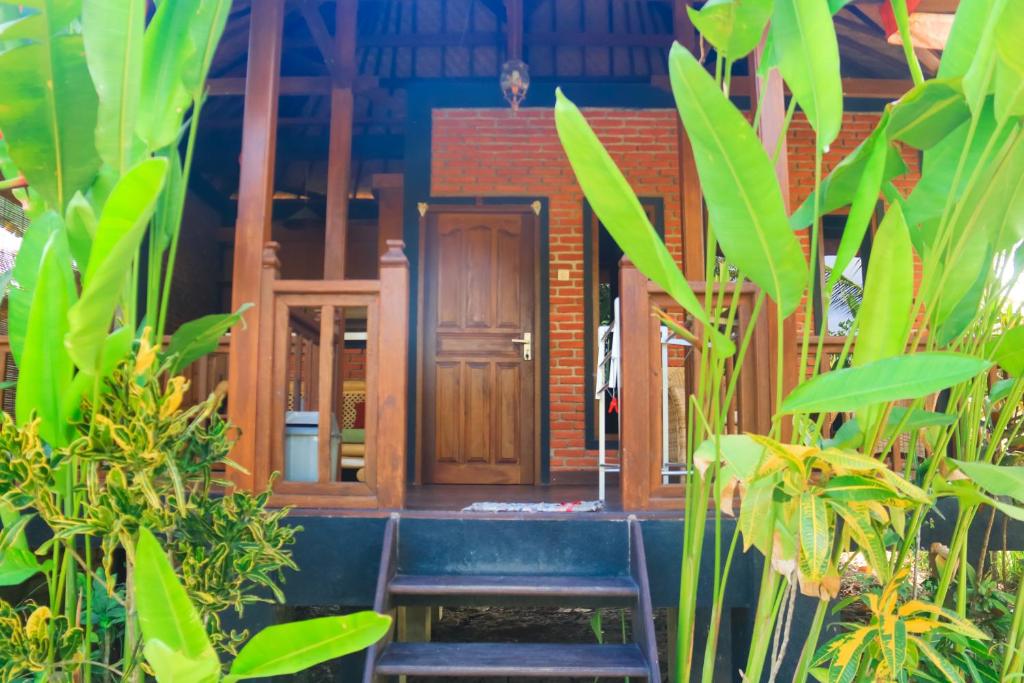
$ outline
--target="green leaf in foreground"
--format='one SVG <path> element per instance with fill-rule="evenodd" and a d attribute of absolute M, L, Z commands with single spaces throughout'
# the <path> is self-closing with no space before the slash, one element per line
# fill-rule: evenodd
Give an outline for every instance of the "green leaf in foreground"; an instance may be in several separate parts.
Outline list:
<path fill-rule="evenodd" d="M 968 380 L 991 367 L 991 362 L 966 355 L 947 352 L 928 352 L 886 358 L 863 366 L 836 370 L 814 378 L 800 385 L 786 397 L 781 408 L 783 413 L 812 412 L 852 411 L 867 405 L 922 397 Z"/>
<path fill-rule="evenodd" d="M 687 7 L 690 19 L 703 38 L 712 44 L 721 55 L 735 61 L 744 57 L 756 48 L 764 33 L 765 28 L 771 15 L 772 0 L 709 0 L 699 9 Z"/>
<path fill-rule="evenodd" d="M 364 649 L 381 639 L 390 630 L 391 618 L 368 610 L 350 615 L 319 618 L 271 626 L 258 633 L 247 643 L 233 663 L 225 682 L 250 678 L 293 674 L 318 664 Z"/>
<path fill-rule="evenodd" d="M 1024 501 L 1024 467 L 1018 466 L 1003 466 L 980 462 L 970 462 L 955 460 L 956 466 L 981 488 L 992 494 L 997 495 L 1007 496 L 1019 501 Z"/>
<path fill-rule="evenodd" d="M 219 661 L 209 641 L 203 624 L 185 589 L 180 582 L 166 554 L 152 534 L 146 528 L 140 528 L 138 542 L 135 549 L 135 597 L 140 625 L 146 647 L 147 659 L 156 671 L 158 680 L 175 681 L 174 671 L 161 671 L 161 666 L 172 667 L 175 659 L 188 659 L 204 670 L 214 667 L 219 671 Z M 177 657 L 164 657 L 168 652 L 173 653 Z"/>
<path fill-rule="evenodd" d="M 745 117 L 725 96 L 703 66 L 682 46 L 675 44 L 670 52 L 669 67 L 673 92 L 679 113 L 688 132 L 709 215 L 709 221 L 727 259 L 771 297 L 779 306 L 781 315 L 788 316 L 798 307 L 803 296 L 807 264 L 796 237 L 790 229 L 773 164 Z"/>
<path fill-rule="evenodd" d="M 970 111 L 965 100 L 959 79 L 943 79 L 939 80 L 928 80 L 916 86 L 902 97 L 892 109 L 886 133 L 889 140 L 903 142 L 918 149 L 928 149 L 950 134 L 970 118 Z"/>
<path fill-rule="evenodd" d="M 240 321 L 243 313 L 250 308 L 252 304 L 245 304 L 232 314 L 211 314 L 183 324 L 173 335 L 163 356 L 173 359 L 170 369 L 171 374 L 177 374 L 197 359 L 214 351 L 222 337 L 236 324 Z"/>
<path fill-rule="evenodd" d="M 710 326 L 706 313 L 648 218 L 642 206 L 623 175 L 574 103 L 556 90 L 555 120 L 557 132 L 581 187 L 597 216 L 638 270 L 664 289 L 677 303 L 704 325 L 723 354 L 731 355 L 735 345 Z"/>

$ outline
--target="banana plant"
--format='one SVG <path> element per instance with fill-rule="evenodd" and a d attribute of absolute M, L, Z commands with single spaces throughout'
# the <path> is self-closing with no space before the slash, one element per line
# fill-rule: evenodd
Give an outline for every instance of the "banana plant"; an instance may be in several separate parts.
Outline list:
<path fill-rule="evenodd" d="M 914 88 L 885 108 L 865 140 L 826 174 L 822 158 L 844 123 L 841 69 L 833 15 L 849 3 L 842 0 L 715 0 L 688 14 L 714 52 L 694 54 L 677 43 L 670 52 L 668 70 L 677 108 L 691 144 L 708 216 L 705 297 L 701 302 L 646 222 L 636 219 L 636 196 L 575 105 L 560 92 L 553 112 L 563 149 L 591 205 L 632 262 L 689 313 L 706 341 L 687 415 L 686 493 L 675 679 L 713 680 L 722 606 L 738 541 L 766 556 L 745 680 L 777 679 L 781 657 L 771 643 L 787 643 L 789 602 L 799 587 L 820 597 L 795 680 L 806 681 L 835 586 L 837 561 L 847 551 L 863 554 L 877 580 L 899 582 L 939 497 L 959 497 L 950 553 L 965 561 L 947 564 L 934 605 L 943 607 L 954 567 L 966 567 L 967 534 L 981 506 L 1016 517 L 1021 509 L 971 479 L 972 467 L 998 466 L 1008 444 L 1018 437 L 1024 390 L 1020 308 L 1008 298 L 1024 269 L 1024 63 L 1017 48 L 1024 25 L 1024 4 L 1005 0 L 962 0 L 937 75 L 926 80 L 914 54 L 905 1 L 891 0 Z M 754 320 L 774 304 L 779 356 L 774 368 L 775 412 L 768 435 L 729 435 L 725 424 L 754 323 L 707 326 L 737 304 L 714 281 L 718 250 L 738 282 L 757 285 Z M 822 372 L 826 328 L 815 329 L 811 305 L 819 297 L 825 326 L 837 281 L 861 246 L 880 201 L 886 213 L 874 239 L 860 306 L 832 372 Z M 764 102 L 758 97 L 744 113 L 729 96 L 733 67 L 760 42 L 756 79 L 776 70 L 792 94 L 778 142 L 766 149 L 756 133 Z M 798 108 L 815 132 L 814 188 L 791 215 L 786 213 L 774 164 Z M 708 579 L 697 580 L 706 546 L 714 547 L 711 621 L 702 663 L 694 651 L 697 595 Z M 845 226 L 831 274 L 820 283 L 817 256 L 825 213 L 845 212 Z M 861 662 L 900 677 L 905 659 L 882 661 L 883 650 L 867 648 Z M 722 522 L 740 496 L 739 522 L 729 539 Z M 797 355 L 797 386 L 786 385 L 786 353 Z M 906 153 L 922 156 L 919 178 L 907 178 Z M 899 442 L 907 456 L 899 473 L 887 465 Z M 956 612 L 966 613 L 965 581 L 957 581 Z M 1024 658 L 1007 658 L 1004 674 L 1021 674 Z M 840 412 L 847 418 L 841 430 L 830 432 L 828 416 Z M 841 455 L 860 463 L 855 467 L 828 462 Z M 715 516 L 713 528 L 704 522 L 709 506 Z M 1024 640 L 1023 618 L 1012 642 Z"/>

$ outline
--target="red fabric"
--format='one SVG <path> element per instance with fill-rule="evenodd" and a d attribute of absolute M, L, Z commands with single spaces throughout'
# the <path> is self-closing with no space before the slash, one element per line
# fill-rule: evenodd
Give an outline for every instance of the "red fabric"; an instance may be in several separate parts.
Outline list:
<path fill-rule="evenodd" d="M 880 9 L 880 14 L 882 21 L 883 27 L 886 33 L 887 37 L 898 33 L 898 28 L 893 11 L 891 3 L 887 1 L 883 3 Z M 908 15 L 914 11 L 922 0 L 907 0 L 907 7 Z"/>
<path fill-rule="evenodd" d="M 366 405 L 364 400 L 355 404 L 355 417 L 353 425 L 353 428 L 357 429 L 361 429 L 365 428 L 365 421 Z"/>

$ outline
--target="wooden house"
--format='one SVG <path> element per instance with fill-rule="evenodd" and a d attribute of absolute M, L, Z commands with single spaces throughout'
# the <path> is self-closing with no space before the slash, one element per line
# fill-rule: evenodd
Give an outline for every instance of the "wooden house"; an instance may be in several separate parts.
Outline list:
<path fill-rule="evenodd" d="M 229 415 L 242 432 L 233 456 L 248 472 L 232 474 L 238 487 L 262 490 L 277 471 L 274 502 L 297 507 L 293 515 L 306 528 L 295 551 L 303 574 L 286 585 L 290 604 L 414 606 L 483 595 L 589 604 L 633 604 L 634 650 L 569 654 L 537 651 L 534 661 L 518 650 L 488 661 L 485 653 L 373 651 L 366 674 L 516 675 L 526 663 L 561 660 L 566 666 L 550 674 L 657 676 L 650 612 L 676 601 L 683 490 L 678 478 L 663 476 L 662 443 L 668 437 L 658 323 L 649 313 L 652 302 L 670 306 L 667 297 L 630 266 L 585 202 L 555 134 L 552 107 L 557 85 L 578 103 L 634 188 L 685 273 L 703 281 L 705 221 L 695 164 L 668 87 L 666 60 L 672 40 L 704 51 L 680 0 L 237 0 L 210 76 L 185 215 L 172 312 L 177 321 L 254 304 L 218 353 L 190 368 L 193 390 L 200 396 L 226 377 Z M 842 132 L 825 159 L 829 168 L 867 136 L 884 106 L 910 88 L 901 47 L 887 43 L 876 0 L 857 0 L 837 14 L 847 109 Z M 741 380 L 732 423 L 736 430 L 766 431 L 771 412 L 774 338 L 767 323 L 755 333 L 753 370 Z M 615 297 L 620 303 L 622 380 L 617 420 L 598 413 L 593 388 L 597 330 Z M 492 514 L 461 511 L 472 502 L 576 502 L 596 499 L 601 431 L 620 470 L 611 476 L 607 508 L 600 513 Z M 771 150 L 782 126 L 786 95 L 778 78 L 753 79 L 755 59 L 738 65 L 732 92 L 741 107 L 764 97 L 759 133 Z M 798 114 L 779 156 L 778 177 L 794 207 L 813 186 L 813 137 Z M 733 645 L 741 649 L 755 582 L 738 579 L 727 613 Z M 514 109 L 500 80 L 526 63 L 530 87 Z M 925 1 L 919 9 L 950 12 L 957 2 Z M 795 379 L 798 351 L 784 348 L 788 376 Z M 926 71 L 936 68 L 935 52 L 921 52 Z M 502 575 L 496 585 L 478 577 Z M 753 294 L 740 307 L 748 316 Z"/>

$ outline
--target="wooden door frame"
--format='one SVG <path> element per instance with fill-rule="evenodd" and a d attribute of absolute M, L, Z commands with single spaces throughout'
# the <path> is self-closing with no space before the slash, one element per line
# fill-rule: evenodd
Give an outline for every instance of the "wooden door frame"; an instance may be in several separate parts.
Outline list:
<path fill-rule="evenodd" d="M 550 473 L 549 366 L 549 277 L 550 273 L 549 252 L 548 197 L 432 197 L 419 204 L 418 238 L 416 259 L 417 266 L 417 291 L 416 348 L 415 353 L 416 375 L 412 388 L 414 409 L 410 411 L 411 427 L 415 442 L 415 467 L 413 483 L 423 484 L 423 409 L 425 329 L 423 314 L 425 301 L 426 217 L 432 208 L 459 213 L 521 213 L 537 216 L 534 234 L 534 249 L 535 307 L 534 314 L 536 378 L 534 385 L 534 442 L 533 485 L 549 484 Z"/>

